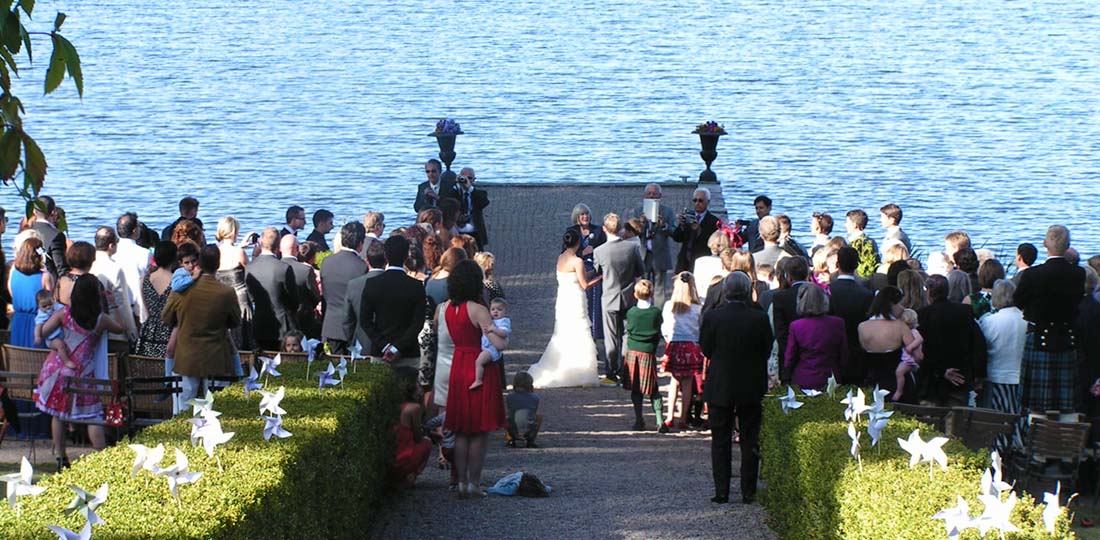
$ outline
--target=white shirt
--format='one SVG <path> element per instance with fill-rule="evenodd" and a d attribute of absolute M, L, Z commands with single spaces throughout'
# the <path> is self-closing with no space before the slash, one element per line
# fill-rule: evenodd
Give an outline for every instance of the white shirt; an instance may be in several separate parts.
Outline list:
<path fill-rule="evenodd" d="M 982 331 L 986 339 L 988 354 L 987 375 L 990 382 L 1000 384 L 1020 384 L 1020 369 L 1025 347 L 1027 324 L 1020 309 L 1011 305 L 994 313 L 984 315 L 979 322 Z"/>
<path fill-rule="evenodd" d="M 133 312 L 138 315 L 140 322 L 144 323 L 148 316 L 141 289 L 143 279 L 148 272 L 149 262 L 149 251 L 139 246 L 132 239 L 124 238 L 118 241 L 117 249 L 112 259 L 122 269 L 124 281 L 133 302 Z"/>
<path fill-rule="evenodd" d="M 714 256 L 706 256 L 697 258 L 694 262 L 693 272 L 696 288 L 700 299 L 705 299 L 711 283 L 714 277 L 719 276 L 723 276 L 727 273 L 722 264 L 720 257 Z"/>
<path fill-rule="evenodd" d="M 459 192 L 466 203 L 467 211 L 470 217 L 470 221 L 463 226 L 459 228 L 459 231 L 463 233 L 470 233 L 477 232 L 472 221 L 474 210 L 472 206 L 472 189 L 470 190 L 460 190 Z"/>
<path fill-rule="evenodd" d="M 90 269 L 90 273 L 96 276 L 107 290 L 113 294 L 115 304 L 120 312 L 122 325 L 125 330 L 124 334 L 109 333 L 109 339 L 124 341 L 136 341 L 138 337 L 137 326 L 134 320 L 133 302 L 125 282 L 122 268 L 104 251 L 96 251 L 95 260 Z"/>
<path fill-rule="evenodd" d="M 666 342 L 681 341 L 698 342 L 701 322 L 701 304 L 692 304 L 689 312 L 680 314 L 672 314 L 673 301 L 666 302 L 662 311 L 662 322 L 661 331 Z"/>

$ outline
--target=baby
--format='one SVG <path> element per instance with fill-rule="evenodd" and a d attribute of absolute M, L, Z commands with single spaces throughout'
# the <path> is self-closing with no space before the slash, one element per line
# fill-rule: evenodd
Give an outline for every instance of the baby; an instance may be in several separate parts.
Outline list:
<path fill-rule="evenodd" d="M 38 308 L 38 312 L 35 318 L 34 332 L 36 345 L 44 344 L 50 349 L 57 353 L 64 366 L 70 369 L 74 369 L 78 367 L 70 358 L 69 350 L 63 338 L 63 331 L 60 325 L 47 336 L 43 336 L 44 325 L 54 313 L 62 309 L 59 305 L 55 304 L 52 291 L 43 289 L 36 292 L 36 301 Z"/>
<path fill-rule="evenodd" d="M 304 352 L 303 344 L 304 336 L 300 331 L 293 330 L 284 335 L 283 340 L 283 348 L 282 352 L 294 353 L 299 352 Z"/>
<path fill-rule="evenodd" d="M 905 309 L 900 316 L 900 320 L 906 323 L 909 327 L 914 339 L 910 344 L 902 349 L 901 361 L 896 369 L 897 389 L 892 398 L 894 401 L 898 401 L 902 395 L 906 378 L 909 373 L 919 369 L 919 363 L 923 358 L 922 346 L 923 338 L 917 329 L 918 323 L 917 313 L 911 309 Z"/>
<path fill-rule="evenodd" d="M 493 320 L 493 325 L 488 331 L 506 340 L 511 334 L 511 320 L 506 316 L 507 302 L 502 298 L 496 298 L 491 301 L 489 310 Z M 475 380 L 468 389 L 473 390 L 482 386 L 486 365 L 501 358 L 501 352 L 494 346 L 486 335 L 482 337 L 482 350 L 476 361 L 476 375 Z"/>

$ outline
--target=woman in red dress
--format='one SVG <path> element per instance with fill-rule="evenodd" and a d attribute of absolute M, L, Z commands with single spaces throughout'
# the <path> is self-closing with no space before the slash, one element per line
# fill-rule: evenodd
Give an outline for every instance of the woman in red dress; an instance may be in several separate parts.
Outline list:
<path fill-rule="evenodd" d="M 471 496 L 486 496 L 480 485 L 481 474 L 487 447 L 488 433 L 503 428 L 505 420 L 499 369 L 486 370 L 483 385 L 471 391 L 469 387 L 475 378 L 476 359 L 481 351 L 481 338 L 486 328 L 493 324 L 487 308 L 479 303 L 482 299 L 483 277 L 480 267 L 472 260 L 464 260 L 455 265 L 448 280 L 448 301 L 440 306 L 440 316 L 445 317 L 445 323 L 454 346 L 444 428 L 456 433 L 455 452 L 455 466 L 458 478 L 458 497 L 463 498 Z M 494 334 L 487 334 L 499 349 L 507 345 Z"/>

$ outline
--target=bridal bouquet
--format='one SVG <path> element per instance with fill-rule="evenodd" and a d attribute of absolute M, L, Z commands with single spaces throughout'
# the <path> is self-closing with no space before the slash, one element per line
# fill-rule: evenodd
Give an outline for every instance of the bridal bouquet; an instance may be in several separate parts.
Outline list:
<path fill-rule="evenodd" d="M 724 128 L 724 126 L 714 121 L 708 121 L 698 125 L 693 133 L 700 134 L 723 135 L 727 134 Z"/>
<path fill-rule="evenodd" d="M 454 135 L 461 134 L 462 132 L 459 124 L 452 119 L 441 119 L 436 123 L 434 134 L 439 135 Z"/>

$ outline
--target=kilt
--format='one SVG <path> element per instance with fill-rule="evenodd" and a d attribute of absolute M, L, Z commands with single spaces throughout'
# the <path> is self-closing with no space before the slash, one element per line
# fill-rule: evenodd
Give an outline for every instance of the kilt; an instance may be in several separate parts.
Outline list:
<path fill-rule="evenodd" d="M 658 394 L 658 380 L 655 354 L 642 352 L 627 349 L 624 359 L 623 386 L 627 390 L 639 392 L 645 396 L 654 396 Z"/>
<path fill-rule="evenodd" d="M 1027 333 L 1021 369 L 1020 405 L 1024 411 L 1040 413 L 1050 410 L 1055 410 L 1068 412 L 1075 409 L 1075 385 L 1078 366 L 1077 351 L 1072 349 L 1057 353 L 1041 351 L 1034 346 L 1035 333 Z"/>
<path fill-rule="evenodd" d="M 696 394 L 701 394 L 703 387 L 703 379 L 706 359 L 697 343 L 692 341 L 673 341 L 666 346 L 666 353 L 668 357 L 667 370 L 672 376 L 678 379 L 692 377 Z"/>

